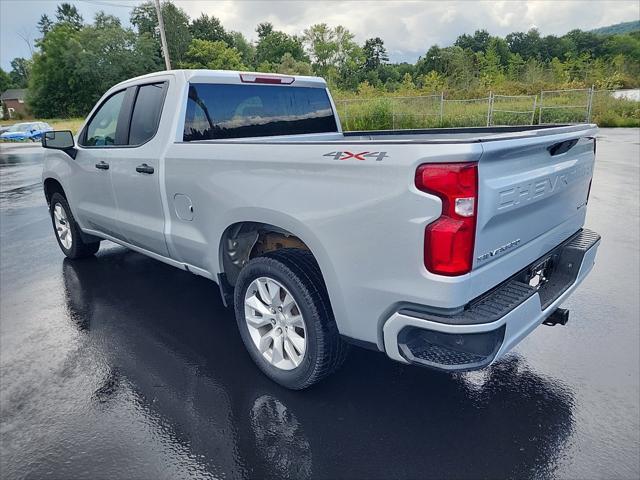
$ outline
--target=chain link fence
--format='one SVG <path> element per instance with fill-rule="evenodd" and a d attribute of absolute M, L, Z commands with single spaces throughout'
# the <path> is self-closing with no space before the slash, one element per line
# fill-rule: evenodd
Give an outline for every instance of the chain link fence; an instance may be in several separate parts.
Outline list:
<path fill-rule="evenodd" d="M 344 130 L 377 130 L 448 127 L 491 126 L 577 123 L 590 122 L 595 112 L 602 116 L 618 107 L 620 99 L 640 102 L 640 90 L 596 90 L 592 87 L 585 89 L 546 90 L 537 95 L 499 95 L 489 92 L 488 97 L 469 99 L 446 99 L 444 93 L 422 96 L 398 97 L 377 97 L 357 99 L 346 99 L 335 101 Z"/>
<path fill-rule="evenodd" d="M 538 124 L 556 124 L 589 122 L 591 115 L 592 100 L 594 91 L 592 87 L 588 89 L 554 90 L 546 91 L 542 91 L 540 95 L 540 103 L 538 120 Z"/>
<path fill-rule="evenodd" d="M 441 121 L 442 126 L 448 127 L 465 126 L 482 126 L 486 125 L 490 108 L 490 97 L 466 99 L 443 99 L 443 117 Z"/>
<path fill-rule="evenodd" d="M 489 116 L 487 126 L 524 125 L 534 124 L 538 95 L 522 95 L 518 96 L 498 95 L 490 94 L 490 99 Z"/>

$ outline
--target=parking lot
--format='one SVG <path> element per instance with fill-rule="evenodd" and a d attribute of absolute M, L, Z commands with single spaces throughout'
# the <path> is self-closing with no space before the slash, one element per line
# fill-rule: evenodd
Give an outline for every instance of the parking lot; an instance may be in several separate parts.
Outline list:
<path fill-rule="evenodd" d="M 223 307 L 215 284 L 105 241 L 95 260 L 66 261 L 56 243 L 40 185 L 41 153 L 39 146 L 0 145 L 0 470 L 3 478 L 320 478 L 636 478 L 640 477 L 640 131 L 636 129 L 604 129 L 600 131 L 587 225 L 603 237 L 594 271 L 564 306 L 572 311 L 568 326 L 540 327 L 500 363 L 481 372 L 451 375 L 393 363 L 382 354 L 354 348 L 343 370 L 310 390 L 292 393 L 266 380 L 245 352 L 231 312 Z"/>

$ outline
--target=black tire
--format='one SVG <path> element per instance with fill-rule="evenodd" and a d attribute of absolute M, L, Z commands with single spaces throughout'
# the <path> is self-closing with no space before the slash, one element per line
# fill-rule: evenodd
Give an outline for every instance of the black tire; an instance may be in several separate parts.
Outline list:
<path fill-rule="evenodd" d="M 74 218 L 66 198 L 61 194 L 57 192 L 52 195 L 49 209 L 55 236 L 58 244 L 64 255 L 71 259 L 77 259 L 89 257 L 95 254 L 100 249 L 100 241 L 90 242 L 84 242 L 80 229 Z M 69 232 L 71 236 L 71 245 L 67 248 L 63 244 L 57 231 L 56 221 L 54 212 L 57 205 L 60 205 L 66 214 L 66 222 L 69 228 Z"/>
<path fill-rule="evenodd" d="M 258 367 L 272 380 L 289 389 L 298 390 L 307 388 L 334 372 L 342 365 L 347 355 L 349 345 L 341 339 L 335 321 L 326 288 L 318 265 L 310 251 L 295 249 L 281 249 L 251 260 L 241 272 L 236 284 L 234 299 L 236 319 L 242 339 L 249 354 Z M 271 277 L 284 286 L 294 298 L 304 319 L 307 332 L 307 346 L 302 362 L 291 370 L 282 370 L 270 364 L 259 351 L 252 340 L 245 320 L 244 305 L 245 294 L 252 281 L 263 276 Z"/>

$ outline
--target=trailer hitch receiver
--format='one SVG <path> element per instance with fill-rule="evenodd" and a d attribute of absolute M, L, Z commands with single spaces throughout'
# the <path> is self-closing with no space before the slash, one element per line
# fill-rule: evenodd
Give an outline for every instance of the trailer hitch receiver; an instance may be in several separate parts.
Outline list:
<path fill-rule="evenodd" d="M 566 325 L 568 321 L 569 317 L 569 309 L 557 308 L 543 323 L 544 325 L 553 326 L 558 324 L 562 325 Z"/>

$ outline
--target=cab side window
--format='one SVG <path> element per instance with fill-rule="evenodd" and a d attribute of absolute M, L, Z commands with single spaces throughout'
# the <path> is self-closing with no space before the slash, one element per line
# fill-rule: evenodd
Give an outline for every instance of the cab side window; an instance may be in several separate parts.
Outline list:
<path fill-rule="evenodd" d="M 157 130 L 164 99 L 165 82 L 164 83 L 150 84 L 140 86 L 138 90 L 132 115 L 129 136 L 129 145 L 140 145 L 151 139 L 155 134 Z"/>
<path fill-rule="evenodd" d="M 116 132 L 121 109 L 125 96 L 124 90 L 114 94 L 104 102 L 87 125 L 82 143 L 81 144 L 85 146 L 106 147 L 118 145 L 116 141 Z"/>

